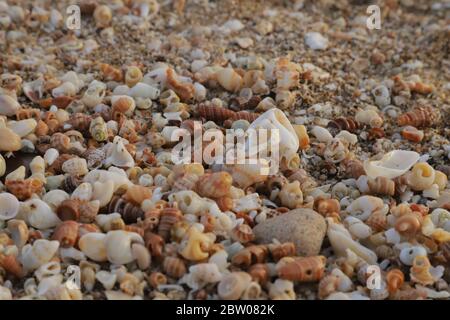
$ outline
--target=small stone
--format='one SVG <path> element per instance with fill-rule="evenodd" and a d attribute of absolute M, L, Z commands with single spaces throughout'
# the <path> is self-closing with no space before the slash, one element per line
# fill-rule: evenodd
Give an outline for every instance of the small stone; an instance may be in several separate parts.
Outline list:
<path fill-rule="evenodd" d="M 386 56 L 382 53 L 378 51 L 376 51 L 371 55 L 370 59 L 372 64 L 375 65 L 383 65 L 386 60 Z"/>
<path fill-rule="evenodd" d="M 263 244 L 272 243 L 274 238 L 281 242 L 293 242 L 296 247 L 297 254 L 303 256 L 313 256 L 319 254 L 321 247 L 327 228 L 325 220 L 322 216 L 313 210 L 304 208 L 300 208 L 288 212 L 279 216 L 267 220 L 257 225 L 253 230 L 256 238 L 256 242 Z"/>
<path fill-rule="evenodd" d="M 328 46 L 328 39 L 322 36 L 320 33 L 316 32 L 308 32 L 305 36 L 305 42 L 308 47 L 314 50 L 325 50 Z"/>

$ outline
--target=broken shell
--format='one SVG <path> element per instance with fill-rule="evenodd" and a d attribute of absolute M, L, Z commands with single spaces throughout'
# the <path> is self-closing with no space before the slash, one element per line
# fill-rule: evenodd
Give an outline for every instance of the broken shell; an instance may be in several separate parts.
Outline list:
<path fill-rule="evenodd" d="M 29 232 L 28 227 L 24 221 L 23 220 L 11 219 L 13 220 L 9 220 L 7 224 L 7 228 L 11 235 L 11 237 L 17 247 L 20 249 L 27 243 L 29 236 Z"/>
<path fill-rule="evenodd" d="M 442 277 L 444 271 L 444 267 L 442 266 L 433 267 L 427 257 L 428 256 L 416 256 L 413 261 L 413 264 L 410 270 L 410 274 L 411 280 L 418 283 L 422 285 L 431 285 L 435 282 Z"/>
<path fill-rule="evenodd" d="M 97 181 L 93 183 L 92 200 L 98 200 L 99 202 L 99 206 L 102 207 L 106 206 L 111 200 L 113 196 L 114 192 L 114 182 L 110 180 L 109 180 L 105 182 L 99 182 Z"/>
<path fill-rule="evenodd" d="M 36 269 L 43 265 L 51 260 L 56 253 L 59 247 L 59 241 L 50 241 L 43 239 L 39 239 L 30 244 L 28 244 L 23 247 L 21 251 L 21 261 L 23 266 L 27 271 L 31 271 Z"/>
<path fill-rule="evenodd" d="M 250 284 L 251 282 L 251 277 L 248 273 L 244 272 L 233 272 L 224 276 L 223 276 L 217 287 L 217 291 L 220 298 L 226 300 L 238 300 Z"/>
<path fill-rule="evenodd" d="M 382 202 L 384 201 L 380 198 L 371 196 L 361 196 L 352 202 L 346 209 L 351 215 L 358 218 L 364 222 L 373 212 L 379 211 L 385 214 L 387 213 L 389 209 L 387 205 Z"/>
<path fill-rule="evenodd" d="M 43 188 L 43 184 L 40 180 L 31 178 L 24 180 L 7 180 L 5 183 L 6 188 L 20 200 L 25 200 L 30 198 L 34 194 L 40 194 Z"/>
<path fill-rule="evenodd" d="M 133 158 L 126 148 L 122 138 L 118 136 L 116 136 L 111 147 L 109 156 L 105 160 L 105 165 L 108 166 L 113 165 L 119 167 L 134 167 L 135 163 Z"/>
<path fill-rule="evenodd" d="M 245 224 L 241 224 L 234 227 L 231 231 L 231 238 L 235 241 L 237 241 L 241 243 L 246 243 L 254 240 L 255 237 L 251 227 L 249 225 Z"/>
<path fill-rule="evenodd" d="M 31 199 L 22 203 L 20 209 L 20 214 L 24 217 L 26 222 L 33 227 L 39 229 L 46 229 L 51 228 L 56 226 L 60 221 L 57 215 L 53 211 L 48 204 L 43 201 L 39 199 Z"/>
<path fill-rule="evenodd" d="M 298 181 L 293 181 L 293 182 L 285 184 L 282 188 L 278 196 L 279 196 L 282 205 L 291 209 L 294 209 L 300 207 L 303 202 L 303 194 L 300 188 L 300 182 Z"/>
<path fill-rule="evenodd" d="M 7 220 L 12 219 L 18 214 L 20 206 L 20 204 L 18 200 L 15 195 L 8 193 L 4 192 L 0 194 L 0 220 Z"/>
<path fill-rule="evenodd" d="M 434 183 L 435 179 L 435 170 L 428 164 L 424 162 L 419 163 L 415 164 L 411 171 L 411 175 L 410 175 L 408 180 L 409 184 L 413 190 L 422 191 L 428 189 Z"/>
<path fill-rule="evenodd" d="M 408 171 L 419 159 L 419 154 L 415 152 L 411 151 L 398 150 L 394 150 L 384 155 L 381 160 L 374 161 L 366 160 L 364 163 L 364 169 L 367 175 L 371 178 L 375 178 L 379 176 L 385 177 L 391 179 L 402 175 Z"/>

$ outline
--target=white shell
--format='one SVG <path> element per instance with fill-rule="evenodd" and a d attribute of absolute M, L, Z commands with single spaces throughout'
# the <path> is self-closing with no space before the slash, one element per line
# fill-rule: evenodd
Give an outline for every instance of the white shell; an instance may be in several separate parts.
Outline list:
<path fill-rule="evenodd" d="M 127 176 L 111 170 L 111 167 L 110 170 L 104 170 L 96 169 L 89 172 L 84 178 L 84 182 L 88 182 L 94 184 L 95 182 L 104 183 L 108 181 L 112 181 L 114 185 L 114 191 L 116 191 L 122 187 L 127 187 L 132 185 L 132 183 Z M 94 194 L 93 199 L 100 200 L 97 198 L 95 198 L 95 184 L 94 187 Z"/>
<path fill-rule="evenodd" d="M 114 230 L 107 233 L 104 240 L 107 257 L 110 262 L 114 264 L 126 264 L 132 262 L 134 259 L 131 248 L 132 243 L 139 243 L 144 244 L 142 237 L 136 233 L 119 230 Z"/>
<path fill-rule="evenodd" d="M 0 115 L 10 116 L 14 116 L 16 113 L 21 107 L 20 105 L 15 99 L 8 95 L 0 95 Z"/>
<path fill-rule="evenodd" d="M 20 204 L 18 200 L 13 194 L 4 192 L 5 193 L 0 193 L 0 220 L 8 220 L 13 218 L 18 214 L 20 206 Z"/>
<path fill-rule="evenodd" d="M 202 288 L 206 285 L 211 283 L 215 283 L 219 282 L 222 278 L 222 274 L 219 270 L 216 264 L 212 263 L 200 263 L 195 265 L 194 265 L 189 268 L 189 273 L 184 278 L 188 286 L 194 290 Z"/>
<path fill-rule="evenodd" d="M 372 229 L 367 225 L 360 220 L 354 217 L 350 216 L 348 216 L 344 221 L 344 223 L 349 231 L 352 235 L 353 236 L 358 239 L 364 239 L 368 237 L 372 234 Z"/>
<path fill-rule="evenodd" d="M 30 199 L 26 201 L 21 203 L 20 209 L 20 213 L 24 218 L 27 223 L 33 227 L 39 229 L 46 229 L 54 227 L 61 221 L 48 204 L 40 199 L 36 198 L 34 199 Z"/>
<path fill-rule="evenodd" d="M 56 211 L 57 207 L 61 204 L 61 202 L 70 198 L 70 195 L 66 192 L 64 190 L 56 189 L 57 190 L 52 190 L 46 193 L 42 198 L 42 200 L 48 204 L 53 211 Z"/>
<path fill-rule="evenodd" d="M 361 196 L 352 202 L 345 210 L 351 215 L 363 221 L 365 221 L 372 213 L 376 211 L 380 211 L 386 215 L 389 210 L 388 204 L 384 204 L 382 199 L 377 197 L 371 196 Z"/>
<path fill-rule="evenodd" d="M 89 172 L 88 171 L 86 159 L 75 157 L 77 158 L 72 158 L 66 161 L 62 164 L 62 169 L 65 173 L 69 173 L 71 175 L 84 175 Z"/>
<path fill-rule="evenodd" d="M 93 193 L 93 188 L 91 184 L 86 182 L 83 182 L 74 190 L 71 196 L 71 199 L 77 199 L 87 201 L 91 200 Z"/>
<path fill-rule="evenodd" d="M 59 274 L 61 271 L 61 267 L 60 263 L 55 261 L 52 261 L 42 265 L 36 270 L 35 270 L 34 274 L 39 281 L 46 277 L 53 276 Z"/>
<path fill-rule="evenodd" d="M 113 194 L 115 190 L 114 182 L 110 180 L 109 180 L 105 182 L 99 182 L 97 181 L 93 183 L 92 200 L 98 200 L 99 202 L 100 207 L 104 207 L 105 206 L 111 201 Z"/>
<path fill-rule="evenodd" d="M 108 260 L 106 253 L 105 241 L 106 235 L 102 233 L 88 233 L 84 235 L 79 239 L 78 245 L 81 251 L 89 258 L 97 262 L 103 262 Z"/>
<path fill-rule="evenodd" d="M 243 197 L 234 200 L 233 203 L 234 204 L 233 209 L 237 212 L 247 212 L 261 208 L 261 204 L 262 202 L 257 193 L 252 193 L 254 194 L 249 194 Z"/>
<path fill-rule="evenodd" d="M 38 294 L 40 296 L 45 295 L 48 291 L 61 285 L 63 280 L 63 275 L 61 274 L 57 274 L 59 275 L 55 275 L 48 277 L 44 278 L 39 282 L 37 295 Z"/>
<path fill-rule="evenodd" d="M 96 273 L 96 278 L 103 286 L 106 290 L 111 290 L 114 286 L 117 280 L 117 275 L 111 272 L 110 272 L 102 270 Z"/>
<path fill-rule="evenodd" d="M 4 286 L 0 286 L 0 301 L 5 300 L 12 300 L 12 294 L 9 288 L 8 288 Z"/>
<path fill-rule="evenodd" d="M 67 248 L 60 248 L 59 255 L 63 262 L 74 261 L 72 260 L 81 261 L 86 260 L 86 255 L 85 257 L 84 253 L 79 250 L 74 248 L 75 247 L 71 247 Z"/>
<path fill-rule="evenodd" d="M 108 166 L 112 165 L 120 167 L 134 167 L 135 163 L 133 158 L 127 150 L 124 145 L 123 139 L 119 136 L 116 136 L 113 141 L 112 146 L 110 147 L 108 156 L 105 160 L 105 165 Z"/>
<path fill-rule="evenodd" d="M 311 132 L 317 139 L 320 143 L 321 142 L 327 143 L 333 139 L 333 137 L 329 131 L 328 130 L 328 129 L 318 126 L 314 126 Z"/>
<path fill-rule="evenodd" d="M 399 257 L 402 263 L 406 265 L 411 266 L 413 265 L 414 258 L 417 256 L 427 256 L 427 253 L 425 248 L 421 246 L 407 246 L 400 251 L 400 253 Z"/>
<path fill-rule="evenodd" d="M 152 86 L 142 82 L 139 82 L 129 90 L 128 94 L 134 98 L 148 98 L 153 100 L 158 98 L 160 94 L 160 90 Z"/>
<path fill-rule="evenodd" d="M 26 270 L 34 270 L 38 268 L 51 260 L 56 253 L 59 247 L 59 241 L 51 241 L 43 239 L 39 239 L 34 241 L 32 245 L 28 244 L 23 247 L 21 251 L 20 259 L 23 265 Z"/>
<path fill-rule="evenodd" d="M 337 290 L 341 292 L 348 292 L 352 290 L 353 288 L 353 281 L 344 273 L 338 268 L 334 268 L 331 273 L 333 275 L 339 278 L 339 284 Z"/>
<path fill-rule="evenodd" d="M 50 165 L 59 157 L 59 153 L 57 149 L 53 148 L 48 148 L 50 149 L 47 149 L 44 155 L 45 164 Z"/>
<path fill-rule="evenodd" d="M 32 119 L 23 119 L 25 120 L 15 121 L 9 121 L 7 126 L 15 133 L 21 137 L 22 138 L 33 132 L 37 125 L 37 124 L 36 120 Z"/>
<path fill-rule="evenodd" d="M 364 163 L 364 168 L 367 175 L 372 178 L 375 178 L 379 176 L 384 177 L 391 179 L 398 177 L 407 172 L 419 159 L 420 155 L 413 151 L 397 150 L 393 150 L 383 156 L 381 160 L 374 161 L 366 160 Z"/>

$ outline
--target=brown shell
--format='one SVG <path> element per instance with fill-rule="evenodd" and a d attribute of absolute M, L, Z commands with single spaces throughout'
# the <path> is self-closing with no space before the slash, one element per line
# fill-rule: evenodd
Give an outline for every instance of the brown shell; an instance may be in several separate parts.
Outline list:
<path fill-rule="evenodd" d="M 334 199 L 318 199 L 315 203 L 314 205 L 317 212 L 325 216 L 330 213 L 335 213 L 333 212 L 339 213 L 340 211 L 340 204 L 338 200 Z"/>
<path fill-rule="evenodd" d="M 123 78 L 123 74 L 121 70 L 110 65 L 105 63 L 100 63 L 99 68 L 100 66 L 100 70 L 106 80 L 111 80 L 119 82 L 121 82 Z"/>
<path fill-rule="evenodd" d="M 30 230 L 29 232 L 28 243 L 33 244 L 35 240 L 41 239 L 44 238 L 44 237 L 41 231 L 37 230 Z"/>
<path fill-rule="evenodd" d="M 418 107 L 409 112 L 403 114 L 398 117 L 397 122 L 399 126 L 403 126 L 410 125 L 418 128 L 421 127 L 430 127 L 436 125 L 440 121 L 441 115 L 439 110 L 430 106 L 424 107 Z"/>
<path fill-rule="evenodd" d="M 185 264 L 183 260 L 175 257 L 171 257 L 169 256 L 164 258 L 163 265 L 163 269 L 166 274 L 170 277 L 175 278 L 181 278 L 187 271 Z"/>
<path fill-rule="evenodd" d="M 250 123 L 256 120 L 260 115 L 259 113 L 250 112 L 244 111 L 238 111 L 240 112 L 235 112 L 235 113 L 232 117 L 233 120 L 246 120 L 250 122 Z"/>
<path fill-rule="evenodd" d="M 71 220 L 78 221 L 80 216 L 80 207 L 81 201 L 76 199 L 69 199 L 62 201 L 58 207 L 56 212 L 58 216 L 62 221 Z"/>
<path fill-rule="evenodd" d="M 0 257 L 0 265 L 6 272 L 11 274 L 17 278 L 22 278 L 25 274 L 22 266 L 19 261 L 15 255 L 7 255 L 1 254 Z"/>
<path fill-rule="evenodd" d="M 420 231 L 422 222 L 422 216 L 417 212 L 411 212 L 413 213 L 408 213 L 403 215 L 396 219 L 395 226 L 396 231 L 405 236 L 412 236 L 416 234 L 416 233 Z"/>
<path fill-rule="evenodd" d="M 340 282 L 340 278 L 334 275 L 330 274 L 322 278 L 319 283 L 318 288 L 318 295 L 319 299 L 323 299 L 327 297 L 334 292 L 336 292 L 338 288 Z"/>
<path fill-rule="evenodd" d="M 140 206 L 143 201 L 152 197 L 152 192 L 150 188 L 139 185 L 131 185 L 133 186 L 129 187 L 123 197 L 125 200 L 130 202 L 136 205 Z"/>
<path fill-rule="evenodd" d="M 93 118 L 89 115 L 84 113 L 76 113 L 71 115 L 69 120 L 65 123 L 71 125 L 71 130 L 76 130 L 82 132 L 87 132 L 89 129 L 90 124 Z"/>
<path fill-rule="evenodd" d="M 203 197 L 214 198 L 218 198 L 223 197 L 229 195 L 230 189 L 232 185 L 232 177 L 228 172 L 222 171 L 221 172 L 209 173 L 200 176 L 196 184 L 196 190 L 199 195 Z"/>
<path fill-rule="evenodd" d="M 116 212 L 120 214 L 125 222 L 126 223 L 132 223 L 136 222 L 138 218 L 142 218 L 144 215 L 144 213 L 140 207 L 136 206 L 132 203 L 116 195 L 112 199 L 108 207 L 108 212 L 112 213 Z"/>
<path fill-rule="evenodd" d="M 19 200 L 23 201 L 30 198 L 34 194 L 40 194 L 43 189 L 43 183 L 39 179 L 29 178 L 24 180 L 8 180 L 4 183 L 8 191 L 16 196 Z"/>
<path fill-rule="evenodd" d="M 344 118 L 346 117 L 339 117 L 335 119 L 330 121 L 327 126 L 329 128 L 334 132 L 337 133 L 343 130 L 346 130 L 352 133 L 353 133 L 359 128 L 359 124 L 358 123 L 354 118 L 350 117 Z"/>
<path fill-rule="evenodd" d="M 387 216 L 381 212 L 379 211 L 373 211 L 375 212 L 371 213 L 367 220 L 364 222 L 369 226 L 376 232 L 382 231 L 387 229 Z"/>
<path fill-rule="evenodd" d="M 386 195 L 393 196 L 395 193 L 395 183 L 391 179 L 384 177 L 379 176 L 374 179 L 368 179 L 369 194 L 374 195 Z"/>
<path fill-rule="evenodd" d="M 296 252 L 295 244 L 292 242 L 285 242 L 287 243 L 277 244 L 270 244 L 269 243 L 268 248 L 272 257 L 274 261 L 277 261 L 284 257 L 289 256 L 294 256 Z"/>
<path fill-rule="evenodd" d="M 269 279 L 270 277 L 270 273 L 269 266 L 266 264 L 262 263 L 258 263 L 253 265 L 249 268 L 248 272 L 251 276 L 253 280 L 254 281 L 259 283 L 262 284 L 266 283 Z"/>
<path fill-rule="evenodd" d="M 40 109 L 34 108 L 23 108 L 16 111 L 16 118 L 17 120 L 21 120 L 33 118 L 33 119 L 38 120 L 40 119 L 40 115 L 41 113 Z"/>
<path fill-rule="evenodd" d="M 318 281 L 324 276 L 326 258 L 323 256 L 312 256 L 310 257 L 296 257 L 292 262 L 287 262 L 278 268 L 278 274 L 280 278 L 293 281 L 305 282 Z"/>
<path fill-rule="evenodd" d="M 52 99 L 52 104 L 56 106 L 61 109 L 65 109 L 75 98 L 74 97 L 66 96 L 60 96 Z"/>
<path fill-rule="evenodd" d="M 231 238 L 235 241 L 237 241 L 244 244 L 250 242 L 254 240 L 255 236 L 252 229 L 248 224 L 243 223 L 234 227 L 231 231 Z"/>
<path fill-rule="evenodd" d="M 59 155 L 57 159 L 47 168 L 47 172 L 53 175 L 61 174 L 62 172 L 62 164 L 68 160 L 75 157 L 75 155 L 73 155 L 66 153 L 62 153 L 64 154 Z"/>
<path fill-rule="evenodd" d="M 79 210 L 80 214 L 79 217 L 79 221 L 82 223 L 93 223 L 99 211 L 99 207 L 98 205 L 94 205 L 92 202 L 88 201 L 81 201 L 79 205 Z"/>
<path fill-rule="evenodd" d="M 363 165 L 363 164 L 360 160 L 356 159 L 352 159 L 348 160 L 344 160 L 343 163 L 344 168 L 346 176 L 350 178 L 358 179 L 360 176 L 365 175 L 365 171 Z"/>
<path fill-rule="evenodd" d="M 392 269 L 387 273 L 386 278 L 386 280 L 389 293 L 392 294 L 398 291 L 402 286 L 404 282 L 404 275 L 402 271 L 398 269 Z"/>
<path fill-rule="evenodd" d="M 407 173 L 400 176 L 393 179 L 393 180 L 395 184 L 395 190 L 396 194 L 401 194 L 407 190 L 409 181 L 408 175 L 409 177 L 408 173 Z"/>
<path fill-rule="evenodd" d="M 232 209 L 234 205 L 233 200 L 231 197 L 225 196 L 223 197 L 222 197 L 215 199 L 217 204 L 219 208 L 222 212 L 229 211 Z"/>
<path fill-rule="evenodd" d="M 221 123 L 227 119 L 231 119 L 235 116 L 235 112 L 226 108 L 222 107 L 212 106 L 208 106 L 204 104 L 200 104 L 197 108 L 196 111 L 199 117 L 203 118 L 209 121 L 209 120 L 213 121 L 217 123 Z"/>
<path fill-rule="evenodd" d="M 145 232 L 143 228 L 137 225 L 133 224 L 134 225 L 125 225 L 123 230 L 130 232 L 133 232 L 138 234 L 142 237 L 143 237 Z"/>
<path fill-rule="evenodd" d="M 145 212 L 143 221 L 141 223 L 142 228 L 146 231 L 148 230 L 150 231 L 154 230 L 159 223 L 160 216 L 161 214 L 161 210 L 157 209 L 152 209 L 152 210 Z"/>
<path fill-rule="evenodd" d="M 165 241 L 169 240 L 170 236 L 170 232 L 173 225 L 179 221 L 180 221 L 183 215 L 176 205 L 172 207 L 167 207 L 165 208 L 161 211 L 160 222 L 158 226 L 158 235 L 160 235 Z"/>
<path fill-rule="evenodd" d="M 149 275 L 148 280 L 149 284 L 152 288 L 156 288 L 160 285 L 166 284 L 167 282 L 167 278 L 163 273 L 157 272 L 153 272 Z"/>
<path fill-rule="evenodd" d="M 61 185 L 61 188 L 65 191 L 70 194 L 83 182 L 83 178 L 79 176 L 71 175 L 67 175 L 69 176 L 66 176 Z"/>
<path fill-rule="evenodd" d="M 34 133 L 39 137 L 39 136 L 43 136 L 48 134 L 49 132 L 49 128 L 47 124 L 43 121 L 42 120 L 38 120 L 37 123 Z"/>
<path fill-rule="evenodd" d="M 65 153 L 70 151 L 70 146 L 71 142 L 69 137 L 66 135 L 62 133 L 58 132 L 55 132 L 51 137 L 50 143 L 51 147 L 57 149 L 60 153 Z"/>
<path fill-rule="evenodd" d="M 266 262 L 265 261 L 268 255 L 268 247 L 265 245 L 252 245 L 240 251 L 233 256 L 231 261 L 233 265 L 238 266 L 242 268 L 246 268 L 253 264 Z"/>
<path fill-rule="evenodd" d="M 154 233 L 150 232 L 145 232 L 144 237 L 145 245 L 150 252 L 152 256 L 158 257 L 162 256 L 162 254 L 164 246 L 164 239 L 160 236 Z"/>
<path fill-rule="evenodd" d="M 167 68 L 166 70 L 167 84 L 169 88 L 176 92 L 177 95 L 184 101 L 192 99 L 194 95 L 195 91 L 194 85 L 190 83 L 186 82 L 180 82 L 177 78 L 177 76 L 174 70 L 170 68 Z"/>
<path fill-rule="evenodd" d="M 417 128 L 411 126 L 407 126 L 409 127 L 406 127 L 401 131 L 402 137 L 410 141 L 418 143 L 419 142 L 424 138 L 424 134 L 423 131 L 417 129 Z"/>
<path fill-rule="evenodd" d="M 52 240 L 56 240 L 59 241 L 61 247 L 70 247 L 74 246 L 77 242 L 78 237 L 79 225 L 76 221 L 70 220 L 66 221 L 64 221 L 59 225 L 56 227 L 52 236 Z"/>

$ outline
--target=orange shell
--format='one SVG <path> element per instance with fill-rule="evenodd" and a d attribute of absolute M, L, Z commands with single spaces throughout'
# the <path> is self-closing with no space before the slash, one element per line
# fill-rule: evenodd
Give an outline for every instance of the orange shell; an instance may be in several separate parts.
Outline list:
<path fill-rule="evenodd" d="M 397 219 L 395 223 L 395 229 L 401 234 L 406 236 L 410 236 L 414 235 L 418 232 L 420 231 L 422 222 L 422 216 L 417 212 L 411 212 L 413 213 L 408 213 L 403 215 L 398 218 Z"/>
<path fill-rule="evenodd" d="M 268 255 L 268 249 L 266 245 L 252 245 L 240 251 L 233 256 L 232 260 L 232 264 L 243 268 L 248 267 L 253 264 L 265 262 Z"/>
<path fill-rule="evenodd" d="M 136 205 L 141 205 L 141 204 L 144 200 L 149 199 L 152 197 L 152 191 L 150 188 L 139 185 L 134 185 L 130 187 L 129 187 L 123 197 L 128 201 L 132 202 Z"/>
<path fill-rule="evenodd" d="M 18 199 L 22 201 L 30 198 L 34 194 L 39 194 L 43 188 L 43 183 L 39 179 L 29 178 L 24 180 L 7 180 L 5 183 L 6 187 L 10 193 L 14 194 Z"/>
<path fill-rule="evenodd" d="M 177 78 L 177 76 L 174 70 L 170 68 L 167 68 L 166 70 L 167 84 L 170 89 L 174 90 L 179 97 L 183 100 L 189 100 L 193 98 L 195 91 L 193 84 L 186 82 L 180 82 Z"/>
<path fill-rule="evenodd" d="M 165 208 L 161 211 L 160 222 L 158 226 L 158 233 L 164 240 L 168 240 L 170 236 L 170 232 L 172 227 L 176 223 L 181 220 L 182 214 L 180 210 L 175 206 L 173 207 L 169 207 Z"/>
<path fill-rule="evenodd" d="M 21 278 L 24 276 L 24 272 L 22 266 L 15 255 L 5 255 L 1 254 L 0 257 L 0 265 L 6 272 L 11 274 L 15 276 L 17 278 Z"/>
<path fill-rule="evenodd" d="M 54 232 L 52 236 L 52 240 L 56 240 L 60 242 L 61 247 L 71 247 L 75 245 L 77 241 L 78 237 L 79 224 L 76 221 L 70 220 L 66 221 L 63 221 L 61 224 L 56 227 Z"/>
<path fill-rule="evenodd" d="M 216 199 L 216 202 L 219 208 L 222 212 L 229 211 L 233 208 L 234 205 L 233 200 L 231 197 L 225 196 L 226 197 L 221 197 Z"/>
<path fill-rule="evenodd" d="M 400 289 L 404 282 L 404 275 L 402 271 L 398 269 L 392 269 L 387 273 L 386 278 L 387 284 L 390 294 L 394 293 Z"/>
<path fill-rule="evenodd" d="M 103 75 L 105 79 L 110 80 L 116 81 L 118 82 L 122 81 L 123 77 L 122 71 L 121 70 L 110 65 L 105 63 L 100 63 L 100 70 Z"/>
<path fill-rule="evenodd" d="M 196 110 L 198 114 L 199 117 L 216 122 L 216 123 L 220 123 L 228 119 L 233 118 L 235 112 L 226 108 L 222 107 L 213 106 L 209 106 L 202 104 L 200 104 L 197 108 Z"/>
<path fill-rule="evenodd" d="M 410 141 L 418 143 L 419 142 L 424 138 L 424 134 L 423 131 L 419 130 L 414 127 L 410 126 L 408 126 L 403 129 L 401 133 L 403 137 L 404 138 Z"/>
<path fill-rule="evenodd" d="M 397 121 L 399 126 L 403 126 L 410 125 L 416 127 L 431 127 L 439 122 L 441 116 L 439 110 L 429 106 L 424 107 L 418 107 L 409 112 L 406 113 L 399 116 Z"/>
<path fill-rule="evenodd" d="M 149 275 L 148 280 L 148 281 L 150 285 L 152 288 L 156 288 L 160 285 L 168 283 L 167 282 L 167 278 L 163 273 L 157 272 L 153 272 Z"/>
<path fill-rule="evenodd" d="M 64 153 L 69 151 L 71 142 L 70 143 L 70 138 L 66 135 L 62 133 L 56 132 L 51 136 L 50 143 L 51 147 L 52 147 L 56 149 L 60 152 Z"/>
<path fill-rule="evenodd" d="M 231 237 L 232 239 L 241 243 L 246 243 L 254 240 L 255 236 L 251 227 L 247 224 L 243 223 L 234 227 L 231 231 Z"/>
<path fill-rule="evenodd" d="M 293 261 L 285 263 L 278 268 L 278 274 L 281 279 L 289 280 L 294 281 L 305 282 L 318 281 L 324 276 L 326 258 L 323 256 L 313 256 L 311 257 L 296 257 Z"/>
<path fill-rule="evenodd" d="M 159 257 L 161 256 L 163 251 L 164 245 L 164 239 L 160 236 L 154 233 L 150 232 L 145 232 L 144 237 L 145 244 L 147 248 L 150 252 L 152 256 Z"/>
<path fill-rule="evenodd" d="M 379 176 L 374 179 L 369 179 L 367 183 L 369 188 L 369 193 L 373 195 L 388 195 L 393 196 L 395 193 L 395 184 L 392 180 L 385 177 L 383 177 Z"/>
<path fill-rule="evenodd" d="M 430 271 L 431 264 L 427 256 L 416 256 L 413 261 L 413 265 L 410 269 L 410 274 L 411 280 L 418 283 L 422 285 L 432 285 L 435 281 L 435 280 L 431 274 Z"/>
<path fill-rule="evenodd" d="M 209 174 L 205 174 L 199 177 L 199 179 L 196 184 L 196 190 L 200 196 L 204 197 L 213 198 L 218 198 L 226 196 L 229 194 L 232 183 L 232 179 L 231 175 L 227 172 L 221 171 L 223 172 L 217 172 Z"/>
<path fill-rule="evenodd" d="M 284 257 L 289 256 L 294 256 L 296 252 L 295 244 L 292 242 L 285 242 L 287 243 L 277 244 L 269 244 L 268 247 L 271 255 L 274 261 L 277 261 Z"/>
<path fill-rule="evenodd" d="M 248 272 L 251 276 L 253 280 L 261 284 L 263 284 L 267 282 L 270 276 L 270 272 L 269 268 L 267 264 L 259 263 L 253 265 L 249 268 Z"/>
<path fill-rule="evenodd" d="M 340 204 L 338 200 L 336 199 L 318 199 L 315 204 L 316 210 L 319 213 L 323 215 L 327 215 L 328 213 L 332 213 L 334 212 L 339 213 L 340 211 Z"/>
<path fill-rule="evenodd" d="M 56 212 L 58 216 L 62 221 L 71 220 L 78 221 L 78 220 L 80 216 L 80 205 L 81 201 L 80 200 L 72 199 L 68 199 L 63 201 L 62 201 L 60 205 L 58 207 Z"/>

